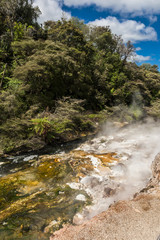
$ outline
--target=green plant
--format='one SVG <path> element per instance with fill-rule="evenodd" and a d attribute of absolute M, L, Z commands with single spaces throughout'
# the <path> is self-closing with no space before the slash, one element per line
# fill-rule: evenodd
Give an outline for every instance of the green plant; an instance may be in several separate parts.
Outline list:
<path fill-rule="evenodd" d="M 40 118 L 32 119 L 31 121 L 33 125 L 33 130 L 37 135 L 41 137 L 45 140 L 49 131 L 50 131 L 51 127 L 52 127 L 50 122 L 45 116 L 44 118 Z"/>

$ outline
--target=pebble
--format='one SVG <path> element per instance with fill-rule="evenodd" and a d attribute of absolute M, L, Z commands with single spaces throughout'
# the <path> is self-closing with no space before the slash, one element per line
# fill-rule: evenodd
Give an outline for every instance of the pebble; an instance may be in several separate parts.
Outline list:
<path fill-rule="evenodd" d="M 76 200 L 82 201 L 86 201 L 86 197 L 82 194 L 80 194 L 76 196 Z"/>

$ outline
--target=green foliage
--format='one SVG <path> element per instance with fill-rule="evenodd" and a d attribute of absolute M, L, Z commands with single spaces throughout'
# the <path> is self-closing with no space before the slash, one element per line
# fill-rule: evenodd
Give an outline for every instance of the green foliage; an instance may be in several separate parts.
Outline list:
<path fill-rule="evenodd" d="M 0 138 L 0 145 L 3 151 L 5 152 L 9 152 L 16 148 L 19 148 L 21 145 L 21 149 L 26 143 L 26 139 L 30 138 L 29 137 L 30 130 L 31 124 L 27 119 L 24 119 L 13 117 L 10 119 L 5 119 L 5 120 L 0 126 L 0 133 L 1 131 Z M 25 147 L 23 148 L 27 150 L 27 148 Z M 30 141 L 29 139 L 28 141 Z"/>
<path fill-rule="evenodd" d="M 14 30 L 15 24 L 14 25 L 15 22 L 23 24 L 32 25 L 36 24 L 37 18 L 40 14 L 40 11 L 38 7 L 34 7 L 33 5 L 33 1 L 31 0 L 12 0 L 4 1 L 6 0 L 1 0 L 0 5 L 0 19 L 2 19 L 4 26 L 4 33 L 7 29 L 9 31 L 12 39 L 13 39 Z M 21 26 L 20 24 L 19 27 Z"/>
<path fill-rule="evenodd" d="M 152 102 L 150 107 L 146 107 L 146 108 L 148 115 L 152 117 L 157 120 L 158 119 L 160 118 L 160 99 L 156 99 L 158 100 Z"/>
<path fill-rule="evenodd" d="M 33 30 L 33 28 L 30 24 L 30 26 L 27 26 L 27 24 L 23 24 L 20 22 L 15 22 L 13 29 L 14 33 L 14 37 L 13 41 L 17 41 L 23 39 L 25 35 L 27 37 L 28 34 L 29 36 L 29 31 Z"/>
<path fill-rule="evenodd" d="M 160 74 L 152 71 L 152 70 L 150 71 L 146 71 L 145 73 L 145 77 L 144 81 L 145 81 L 147 87 L 151 94 L 153 99 L 155 99 L 159 98 L 160 94 L 159 96 L 160 88 Z"/>
<path fill-rule="evenodd" d="M 88 99 L 90 102 L 93 97 L 93 91 L 90 87 L 93 81 L 91 77 L 90 72 L 87 68 L 88 57 L 85 52 L 83 55 L 81 52 L 74 48 L 66 48 L 66 46 L 61 43 L 57 44 L 51 41 L 46 41 L 44 49 L 37 51 L 29 58 L 25 65 L 17 66 L 14 71 L 14 77 L 24 82 L 25 85 L 29 83 L 30 87 L 30 93 L 37 95 L 37 101 L 43 101 L 44 104 L 48 105 L 52 104 L 51 100 L 52 101 L 64 96 L 70 96 L 77 98 Z M 47 97 L 45 96 L 47 91 Z"/>
<path fill-rule="evenodd" d="M 100 117 L 98 114 L 93 114 L 91 118 L 90 115 L 86 114 L 83 107 L 82 106 L 83 102 L 79 100 L 67 98 L 65 100 L 65 98 L 61 100 L 59 100 L 56 104 L 56 108 L 54 112 L 54 113 L 49 112 L 47 111 L 39 113 L 36 118 L 32 119 L 31 118 L 32 127 L 32 131 L 33 135 L 39 136 L 41 139 L 48 143 L 52 143 L 54 141 L 65 141 L 69 138 L 75 138 L 79 136 L 79 134 L 82 134 L 86 132 L 91 132 L 95 130 L 95 123 L 96 121 L 96 124 Z"/>
<path fill-rule="evenodd" d="M 37 142 L 37 146 L 41 146 L 50 143 L 58 141 L 66 141 L 69 139 L 74 139 L 89 132 L 94 132 L 97 127 L 99 122 L 102 122 L 106 115 L 119 114 L 121 119 L 132 121 L 140 119 L 144 116 L 144 108 L 151 116 L 155 110 L 157 117 L 158 109 L 158 103 L 160 95 L 160 76 L 157 65 L 143 64 L 140 67 L 135 64 L 128 61 L 134 52 L 134 47 L 129 40 L 125 45 L 122 39 L 112 33 L 109 27 L 92 27 L 84 24 L 84 22 L 74 18 L 69 20 L 63 19 L 60 21 L 47 21 L 43 26 L 39 26 L 36 21 L 39 14 L 38 9 L 33 7 L 32 1 L 22 0 L 0 1 L 0 97 L 0 127 L 3 137 L 0 136 L 0 144 L 8 151 L 19 145 L 30 146 Z M 101 114 L 105 108 L 110 109 L 106 114 Z M 125 106 L 123 112 L 119 106 Z M 9 128 L 13 133 L 9 137 Z M 24 130 L 24 134 L 20 133 Z"/>
<path fill-rule="evenodd" d="M 112 112 L 109 117 L 111 121 L 116 120 L 114 121 L 124 122 L 133 123 L 135 122 L 143 119 L 145 115 L 145 112 L 142 106 L 138 106 L 137 103 L 134 103 L 129 106 L 128 106 L 121 104 L 118 105 L 113 107 L 112 110 Z"/>
<path fill-rule="evenodd" d="M 69 47 L 74 47 L 82 51 L 86 43 L 83 33 L 79 26 L 76 25 L 73 20 L 65 21 L 67 20 L 62 19 L 62 21 L 55 22 L 51 21 L 49 21 L 45 23 L 45 27 L 48 31 L 48 38 L 54 41 L 59 41 L 64 44 L 65 44 Z"/>
<path fill-rule="evenodd" d="M 20 99 L 15 94 L 10 92 L 11 91 L 3 91 L 0 96 L 0 113 L 1 117 L 0 121 L 1 123 L 7 119 L 9 119 L 13 117 L 18 116 L 21 112 L 22 114 L 23 109 L 23 105 L 24 105 L 22 101 L 20 101 Z"/>
<path fill-rule="evenodd" d="M 43 42 L 39 41 L 35 41 L 32 39 L 25 39 L 21 41 L 16 41 L 12 43 L 12 47 L 14 56 L 13 67 L 20 66 L 26 61 L 27 61 L 28 57 L 31 56 L 38 51 L 44 48 L 45 44 Z"/>
<path fill-rule="evenodd" d="M 45 117 L 46 118 L 32 119 L 31 122 L 32 122 L 34 126 L 33 129 L 37 135 L 41 136 L 45 138 L 48 132 L 51 127 L 51 125 L 47 118 Z"/>
<path fill-rule="evenodd" d="M 8 81 L 6 88 L 8 88 L 12 90 L 12 94 L 13 92 L 16 93 L 17 93 L 20 87 L 20 86 L 22 83 L 19 79 L 9 78 L 7 79 Z"/>
<path fill-rule="evenodd" d="M 100 51 L 104 51 L 106 55 L 108 53 L 110 53 L 108 52 L 114 53 L 117 45 L 117 41 L 114 38 L 109 28 L 107 27 L 96 27 L 98 28 L 93 28 L 91 34 L 91 39 L 95 44 L 95 45 Z"/>
<path fill-rule="evenodd" d="M 13 51 L 11 46 L 13 42 L 19 40 L 28 35 L 29 31 L 37 26 L 37 17 L 39 16 L 40 12 L 38 8 L 33 6 L 33 1 L 31 0 L 1 0 L 0 3 L 0 60 L 5 64 L 9 65 L 10 69 L 12 69 Z M 8 78 L 11 75 L 7 75 Z"/>
<path fill-rule="evenodd" d="M 54 142 L 52 141 L 56 138 L 59 139 L 61 134 L 64 134 L 62 133 L 72 130 L 69 128 L 70 124 L 70 120 L 68 119 L 60 120 L 62 119 L 56 119 L 48 120 L 48 118 L 46 117 L 42 118 L 38 118 L 34 119 L 31 120 L 33 127 L 32 126 L 32 131 L 35 132 L 36 135 L 42 138 L 45 142 L 49 143 L 50 142 Z"/>
<path fill-rule="evenodd" d="M 14 41 L 17 41 L 23 38 L 25 29 L 26 26 L 21 23 L 15 23 L 14 28 Z"/>
<path fill-rule="evenodd" d="M 158 73 L 159 71 L 158 70 L 158 66 L 154 64 L 155 65 L 152 65 L 148 63 L 145 63 L 141 65 L 140 68 L 147 70 L 151 72 Z"/>

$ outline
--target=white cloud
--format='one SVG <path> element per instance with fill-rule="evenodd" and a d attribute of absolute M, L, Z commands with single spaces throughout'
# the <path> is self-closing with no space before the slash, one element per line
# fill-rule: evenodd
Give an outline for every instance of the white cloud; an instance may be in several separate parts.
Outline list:
<path fill-rule="evenodd" d="M 118 35 L 122 35 L 124 42 L 126 42 L 129 40 L 133 42 L 134 43 L 140 41 L 153 41 L 157 40 L 157 34 L 154 28 L 145 26 L 143 23 L 131 20 L 124 20 L 120 22 L 116 17 L 110 17 L 109 15 L 109 17 L 101 19 L 98 19 L 89 23 L 89 24 L 97 26 L 110 26 L 111 29 L 113 33 Z"/>
<path fill-rule="evenodd" d="M 139 46 L 138 48 L 137 46 L 136 51 L 141 51 L 142 50 Z"/>
<path fill-rule="evenodd" d="M 158 18 L 157 20 L 157 16 L 150 15 L 149 18 L 151 24 L 155 23 L 156 21 L 157 23 Z"/>
<path fill-rule="evenodd" d="M 59 20 L 63 17 L 67 18 L 67 19 L 71 17 L 71 14 L 68 12 L 64 12 L 61 7 L 61 1 L 57 0 L 35 0 L 34 5 L 39 7 L 42 13 L 40 16 L 39 22 L 43 23 L 44 21 L 51 20 Z"/>
<path fill-rule="evenodd" d="M 133 13 L 134 15 L 155 14 L 160 13 L 160 1 L 158 0 L 64 0 L 64 4 L 68 6 L 73 6 L 77 7 L 86 5 L 87 6 L 91 6 L 89 5 L 94 4 L 98 7 L 103 8 L 101 9 L 107 8 L 105 9 L 110 9 L 116 12 L 129 13 Z"/>
<path fill-rule="evenodd" d="M 130 62 L 145 62 L 151 60 L 151 58 L 152 57 L 148 56 L 139 55 L 135 53 L 134 55 L 130 57 L 131 58 L 127 60 Z"/>

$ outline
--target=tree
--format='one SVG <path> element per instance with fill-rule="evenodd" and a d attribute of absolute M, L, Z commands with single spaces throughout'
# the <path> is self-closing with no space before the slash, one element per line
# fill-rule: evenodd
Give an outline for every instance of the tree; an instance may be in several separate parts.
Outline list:
<path fill-rule="evenodd" d="M 123 63 L 122 65 L 124 66 L 127 62 L 127 60 L 131 60 L 130 59 L 133 55 L 135 51 L 135 48 L 131 42 L 132 41 L 129 41 L 125 44 L 124 44 L 122 39 L 120 39 L 122 38 L 117 36 L 117 51 L 119 54 L 121 58 Z"/>
<path fill-rule="evenodd" d="M 14 37 L 14 26 L 16 22 L 29 25 L 33 25 L 36 23 L 37 19 L 40 14 L 40 11 L 38 7 L 34 7 L 33 4 L 33 0 L 1 0 L 0 5 L 0 19 L 2 19 L 4 25 L 3 30 L 1 34 L 9 30 L 11 37 L 12 41 Z"/>
<path fill-rule="evenodd" d="M 148 63 L 145 63 L 141 65 L 140 68 L 147 70 L 152 72 L 159 73 L 158 69 L 158 65 L 154 65 L 156 64 L 152 65 Z"/>
<path fill-rule="evenodd" d="M 86 44 L 86 39 L 85 41 L 84 35 L 81 29 L 71 20 L 68 21 L 64 19 L 62 19 L 62 21 L 55 22 L 53 21 L 49 21 L 45 22 L 44 28 L 47 29 L 48 33 L 48 38 L 53 41 L 57 41 L 67 45 L 69 47 L 74 47 L 80 50 L 82 50 L 85 44 Z"/>
<path fill-rule="evenodd" d="M 116 38 L 115 40 L 113 33 L 112 35 L 111 31 L 109 27 L 90 27 L 90 39 L 93 43 L 93 44 L 98 50 L 103 51 L 107 54 L 109 52 L 114 53 L 116 49 L 117 43 Z"/>

